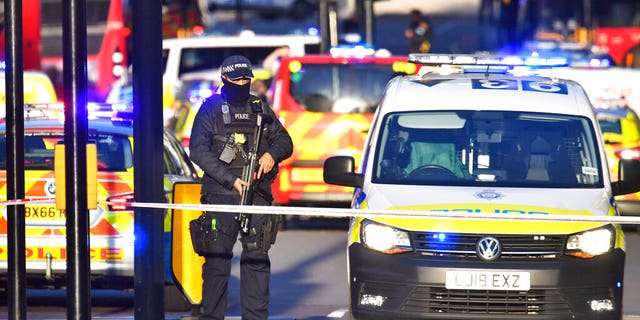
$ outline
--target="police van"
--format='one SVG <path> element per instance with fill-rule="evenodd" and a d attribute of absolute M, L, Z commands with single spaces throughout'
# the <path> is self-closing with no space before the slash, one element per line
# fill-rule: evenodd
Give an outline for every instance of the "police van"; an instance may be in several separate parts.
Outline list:
<path fill-rule="evenodd" d="M 324 162 L 324 179 L 328 183 L 355 187 L 351 208 L 394 212 L 386 215 L 364 215 L 351 218 L 348 236 L 348 276 L 352 319 L 478 319 L 489 315 L 496 319 L 621 319 L 625 255 L 624 235 L 619 224 L 608 222 L 618 215 L 614 196 L 640 190 L 640 161 L 620 160 L 619 181 L 611 181 L 602 137 L 588 98 L 581 86 L 573 81 L 538 76 L 521 67 L 535 63 L 547 67 L 562 63 L 559 59 L 411 54 L 408 61 L 424 64 L 419 74 L 393 78 L 387 86 L 381 99 L 365 144 L 358 173 L 354 170 L 355 160 L 348 156 L 333 156 Z M 411 211 L 420 215 L 399 214 Z"/>

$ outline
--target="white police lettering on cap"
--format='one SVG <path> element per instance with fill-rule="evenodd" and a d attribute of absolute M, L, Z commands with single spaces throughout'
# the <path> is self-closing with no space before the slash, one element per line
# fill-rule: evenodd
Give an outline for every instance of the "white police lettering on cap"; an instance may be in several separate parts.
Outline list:
<path fill-rule="evenodd" d="M 236 69 L 240 69 L 243 68 L 248 69 L 250 68 L 248 64 L 246 63 L 236 63 L 234 64 L 222 67 L 222 73 L 227 73 L 235 71 Z"/>

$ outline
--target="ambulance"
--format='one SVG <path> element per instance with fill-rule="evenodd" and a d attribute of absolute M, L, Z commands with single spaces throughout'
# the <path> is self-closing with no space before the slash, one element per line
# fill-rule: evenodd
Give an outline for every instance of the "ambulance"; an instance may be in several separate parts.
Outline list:
<path fill-rule="evenodd" d="M 580 85 L 573 81 L 538 76 L 527 67 L 564 65 L 563 59 L 421 54 L 410 54 L 408 61 L 423 65 L 419 74 L 395 78 L 386 86 L 367 137 L 357 172 L 353 156 L 334 156 L 324 162 L 324 180 L 328 183 L 354 187 L 351 208 L 392 212 L 396 214 L 355 216 L 351 219 L 348 235 L 348 277 L 351 319 L 584 319 L 621 319 L 623 312 L 622 298 L 624 286 L 625 238 L 620 225 L 609 222 L 619 215 L 613 196 L 640 191 L 640 161 L 620 160 L 619 181 L 611 181 L 603 139 L 588 97 Z M 400 215 L 406 211 L 422 215 Z"/>

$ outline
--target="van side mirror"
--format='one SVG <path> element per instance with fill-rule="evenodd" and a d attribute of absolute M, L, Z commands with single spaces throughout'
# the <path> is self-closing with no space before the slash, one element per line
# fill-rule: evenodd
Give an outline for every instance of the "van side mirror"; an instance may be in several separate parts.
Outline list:
<path fill-rule="evenodd" d="M 612 191 L 614 196 L 627 194 L 632 193 L 640 191 L 640 161 L 635 159 L 621 159 L 619 163 L 619 170 L 618 174 L 619 180 L 612 183 Z"/>
<path fill-rule="evenodd" d="M 323 176 L 325 183 L 345 186 L 354 187 L 362 187 L 364 182 L 364 175 L 355 173 L 355 161 L 353 157 L 347 156 L 334 156 L 326 159 L 324 163 L 323 172 Z"/>

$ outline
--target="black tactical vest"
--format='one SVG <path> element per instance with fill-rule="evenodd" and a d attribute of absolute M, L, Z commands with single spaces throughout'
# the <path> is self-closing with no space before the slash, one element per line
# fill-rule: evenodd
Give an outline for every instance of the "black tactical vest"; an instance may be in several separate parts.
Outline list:
<path fill-rule="evenodd" d="M 245 139 L 244 144 L 237 144 L 242 151 L 238 151 L 234 160 L 229 164 L 229 168 L 240 169 L 246 164 L 246 158 L 242 155 L 248 153 L 255 142 L 254 137 L 257 121 L 258 114 L 262 114 L 263 108 L 261 104 L 260 110 L 253 110 L 249 103 L 253 99 L 260 99 L 252 95 L 243 106 L 235 106 L 227 105 L 228 108 L 223 107 L 227 102 L 221 102 L 215 110 L 214 141 L 214 148 L 220 155 L 229 136 L 229 135 L 238 134 L 244 135 Z M 258 151 L 258 157 L 262 154 L 265 144 L 265 140 L 263 136 Z M 225 123 L 225 116 L 229 122 Z"/>

